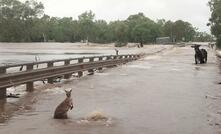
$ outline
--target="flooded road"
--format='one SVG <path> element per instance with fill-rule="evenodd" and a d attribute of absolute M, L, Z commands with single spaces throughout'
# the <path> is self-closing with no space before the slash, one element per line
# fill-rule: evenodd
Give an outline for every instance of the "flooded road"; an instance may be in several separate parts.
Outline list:
<path fill-rule="evenodd" d="M 68 134 L 72 133 L 81 134 L 96 134 L 100 133 L 105 134 L 219 134 L 221 130 L 221 95 L 219 82 L 221 82 L 221 65 L 214 55 L 212 50 L 209 50 L 208 64 L 202 65 L 194 65 L 194 51 L 189 47 L 176 47 L 156 54 L 147 56 L 137 61 L 114 68 L 110 68 L 96 73 L 92 76 L 85 76 L 81 78 L 75 78 L 52 85 L 45 85 L 34 92 L 26 95 L 18 111 L 14 113 L 12 117 L 0 124 L 0 134 L 38 134 L 42 133 L 53 134 Z M 70 119 L 64 120 L 56 120 L 52 118 L 56 106 L 65 98 L 64 89 L 73 88 L 72 94 L 74 103 L 74 109 L 68 113 Z M 96 122 L 81 120 L 95 111 L 99 111 L 109 120 Z"/>
<path fill-rule="evenodd" d="M 115 51 L 114 44 L 93 44 L 87 45 L 84 43 L 0 43 L 0 65 L 4 65 L 13 64 L 19 63 L 34 62 L 37 55 L 38 59 L 42 61 L 46 60 L 61 59 L 68 58 L 74 58 L 86 56 L 105 55 L 115 55 Z M 135 47 L 130 47 L 126 48 L 125 47 L 121 48 L 116 48 L 119 50 L 119 54 L 133 54 L 143 52 L 142 50 Z M 158 48 L 158 46 L 155 47 Z"/>

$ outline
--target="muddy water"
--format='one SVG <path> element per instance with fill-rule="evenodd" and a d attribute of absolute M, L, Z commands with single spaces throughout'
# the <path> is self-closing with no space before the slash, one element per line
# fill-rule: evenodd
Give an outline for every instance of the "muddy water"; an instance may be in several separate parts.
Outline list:
<path fill-rule="evenodd" d="M 65 58 L 72 58 L 86 56 L 101 55 L 105 53 L 103 51 L 99 51 L 87 49 L 83 49 L 76 43 L 67 44 L 63 43 L 15 43 L 0 43 L 0 57 L 1 57 L 0 61 L 0 65 L 9 64 L 21 63 L 26 62 L 30 62 L 35 61 L 35 56 L 37 56 L 42 60 L 62 59 Z"/>
<path fill-rule="evenodd" d="M 35 56 L 38 56 L 41 61 L 45 60 L 60 59 L 69 58 L 73 58 L 85 56 L 104 55 L 108 55 L 115 54 L 115 49 L 113 44 L 102 44 L 104 45 L 98 44 L 92 44 L 88 46 L 83 43 L 0 43 L 0 65 L 13 64 L 18 63 L 31 62 L 35 61 Z M 131 48 L 116 48 L 119 49 L 119 54 L 126 54 L 130 53 L 130 54 L 142 52 L 142 50 L 135 47 Z M 160 46 L 155 46 L 156 49 Z"/>
<path fill-rule="evenodd" d="M 213 54 L 213 51 L 209 50 L 208 64 L 204 65 L 194 65 L 193 50 L 188 47 L 183 48 L 175 48 L 171 50 L 166 50 L 162 53 L 151 55 L 140 60 L 115 68 L 105 70 L 96 73 L 92 76 L 86 76 L 79 79 L 75 79 L 52 85 L 45 85 L 45 87 L 31 94 L 27 95 L 35 99 L 29 110 L 24 108 L 19 112 L 13 113 L 13 116 L 7 121 L 1 124 L 0 129 L 0 133 L 17 134 L 23 133 L 32 134 L 46 133 L 49 134 L 68 134 L 72 133 L 83 134 L 95 134 L 99 133 L 106 134 L 195 134 L 215 134 L 219 132 L 221 122 L 220 117 L 220 111 L 221 96 L 219 83 L 221 79 L 220 74 L 221 70 L 219 62 Z M 73 88 L 74 110 L 69 112 L 69 119 L 65 120 L 56 120 L 52 119 L 55 107 L 63 100 L 65 96 L 62 89 Z M 94 111 L 100 111 L 110 120 L 100 121 L 83 121 L 81 120 L 89 115 Z"/>

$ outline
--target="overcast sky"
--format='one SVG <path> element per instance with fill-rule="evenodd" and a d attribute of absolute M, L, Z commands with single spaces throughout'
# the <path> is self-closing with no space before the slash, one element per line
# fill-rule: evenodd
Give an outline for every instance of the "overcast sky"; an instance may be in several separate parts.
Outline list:
<path fill-rule="evenodd" d="M 143 12 L 146 16 L 154 20 L 163 18 L 167 20 L 172 20 L 174 21 L 180 19 L 188 21 L 194 25 L 192 26 L 198 27 L 200 31 L 205 31 L 209 32 L 209 28 L 206 25 L 210 16 L 210 12 L 209 8 L 207 4 L 209 0 L 38 0 L 44 4 L 45 8 L 45 13 L 51 16 L 60 17 L 72 17 L 75 19 L 82 13 L 86 11 L 92 10 L 96 15 L 96 19 L 103 19 L 107 21 L 116 20 L 125 20 L 130 15 L 135 14 L 139 12 Z"/>

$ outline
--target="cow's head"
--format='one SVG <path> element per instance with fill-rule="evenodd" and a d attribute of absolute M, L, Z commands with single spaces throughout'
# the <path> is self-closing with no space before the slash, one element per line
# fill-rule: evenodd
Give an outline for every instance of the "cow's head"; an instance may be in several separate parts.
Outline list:
<path fill-rule="evenodd" d="M 196 50 L 199 50 L 199 47 L 202 45 L 198 45 L 194 44 L 196 45 L 190 46 Z"/>

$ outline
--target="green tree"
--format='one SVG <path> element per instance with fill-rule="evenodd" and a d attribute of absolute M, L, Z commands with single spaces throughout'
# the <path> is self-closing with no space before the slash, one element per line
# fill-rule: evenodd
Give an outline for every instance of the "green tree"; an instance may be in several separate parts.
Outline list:
<path fill-rule="evenodd" d="M 41 18 L 37 18 L 33 19 L 33 25 L 31 31 L 30 30 L 31 36 L 30 34 L 31 41 L 35 42 L 39 42 L 48 41 L 49 39 L 50 23 L 50 16 L 46 15 L 45 15 Z"/>
<path fill-rule="evenodd" d="M 93 33 L 94 37 L 92 38 L 94 39 L 93 41 L 97 43 L 106 43 L 111 42 L 111 38 L 113 37 L 110 36 L 110 32 L 108 28 L 109 28 L 107 22 L 104 20 L 96 20 L 95 23 L 94 35 Z"/>
<path fill-rule="evenodd" d="M 217 40 L 216 44 L 218 48 L 221 48 L 221 0 L 210 0 L 209 4 L 211 12 L 212 12 L 211 14 L 210 23 L 209 22 L 208 27 L 210 24 L 211 28 L 211 31 L 213 35 L 216 35 L 214 36 L 218 39 Z"/>
<path fill-rule="evenodd" d="M 165 23 L 162 29 L 163 35 L 163 36 L 167 36 L 171 38 L 172 39 L 173 39 L 175 35 L 174 34 L 174 29 L 173 25 L 174 25 L 172 21 L 169 21 L 165 22 Z"/>
<path fill-rule="evenodd" d="M 159 36 L 163 37 L 164 35 L 164 27 L 166 23 L 166 20 L 164 19 L 160 19 L 158 20 L 157 20 L 156 24 L 159 32 Z"/>
<path fill-rule="evenodd" d="M 23 3 L 17 0 L 1 0 L 0 3 L 0 31 L 1 29 L 0 37 L 1 41 L 31 41 L 30 35 L 31 35 L 30 31 L 31 32 L 33 25 L 33 19 L 34 19 L 42 15 L 43 11 L 44 8 L 42 3 L 39 3 L 35 1 L 27 1 Z"/>
<path fill-rule="evenodd" d="M 128 39 L 130 42 L 134 42 L 137 40 L 133 37 L 132 33 L 133 34 L 132 32 L 136 26 L 148 21 L 152 21 L 150 19 L 146 17 L 143 13 L 139 13 L 137 14 L 131 15 L 127 18 L 126 23 L 128 26 Z"/>
<path fill-rule="evenodd" d="M 175 22 L 174 23 L 173 27 L 174 32 L 173 30 L 175 37 L 176 35 L 176 40 L 179 41 L 191 41 L 193 39 L 195 32 L 195 31 L 191 24 L 187 22 L 181 21 L 183 20 L 179 20 Z"/>
<path fill-rule="evenodd" d="M 167 21 L 164 25 L 163 30 L 163 34 L 164 36 L 168 36 L 172 39 L 178 41 L 192 41 L 194 37 L 196 30 L 189 22 L 187 22 L 180 20 L 178 20 L 174 22 L 170 21 Z"/>
<path fill-rule="evenodd" d="M 115 22 L 110 22 L 109 28 L 111 31 L 112 37 L 112 41 L 114 41 L 120 44 L 122 43 L 124 44 L 128 42 L 127 34 L 128 32 L 128 25 L 123 21 L 113 21 Z"/>
<path fill-rule="evenodd" d="M 95 20 L 95 14 L 91 11 L 87 11 L 78 16 L 78 20 L 74 20 L 70 17 L 66 17 L 60 18 L 55 17 L 44 14 L 44 8 L 43 4 L 34 0 L 28 0 L 24 2 L 20 2 L 19 0 L 0 0 L 0 41 L 7 42 L 22 42 L 20 41 L 28 42 L 32 41 L 33 42 L 54 41 L 59 42 L 74 42 L 84 40 L 88 40 L 91 42 L 101 43 L 105 43 L 116 42 L 120 44 L 125 44 L 128 42 L 138 42 L 142 44 L 147 43 L 153 43 L 157 37 L 162 36 L 170 36 L 171 38 L 176 37 L 178 41 L 181 41 L 184 37 L 186 41 L 192 40 L 195 30 L 190 23 L 180 20 L 175 22 L 169 21 L 166 22 L 164 19 L 158 20 L 156 22 L 147 17 L 142 13 L 131 15 L 124 21 L 113 21 L 108 23 L 104 20 Z M 218 29 L 214 29 L 214 33 L 217 33 Z"/>
<path fill-rule="evenodd" d="M 80 29 L 80 35 L 81 39 L 86 40 L 84 39 L 88 40 L 91 40 L 93 35 L 94 24 L 94 20 L 95 14 L 91 11 L 87 12 L 85 12 L 78 16 Z"/>
<path fill-rule="evenodd" d="M 155 42 L 156 37 L 160 36 L 162 32 L 161 31 L 163 26 L 164 25 L 160 23 L 160 20 L 159 23 L 156 23 L 152 20 L 147 17 L 142 13 L 137 13 L 139 14 L 131 15 L 129 16 L 126 21 L 129 27 L 128 34 L 129 41 L 134 42 L 139 42 L 142 47 L 144 42 L 145 43 Z M 165 23 L 163 22 L 165 21 L 161 20 L 162 23 Z"/>
<path fill-rule="evenodd" d="M 142 47 L 144 43 L 148 43 L 155 42 L 156 37 L 158 37 L 159 32 L 156 24 L 151 22 L 146 22 L 136 25 L 132 32 L 132 34 L 136 42 L 139 42 Z"/>
<path fill-rule="evenodd" d="M 208 42 L 213 41 L 213 36 L 205 32 L 196 32 L 194 39 L 194 41 L 201 42 Z"/>

